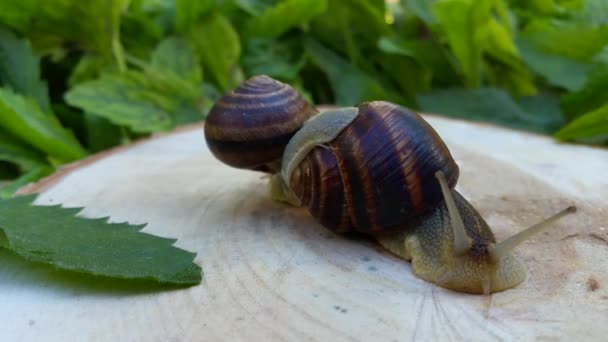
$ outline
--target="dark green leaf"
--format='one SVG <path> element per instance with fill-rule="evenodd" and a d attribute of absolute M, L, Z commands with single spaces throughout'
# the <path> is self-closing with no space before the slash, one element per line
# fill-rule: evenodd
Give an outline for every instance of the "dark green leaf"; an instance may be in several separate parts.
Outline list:
<path fill-rule="evenodd" d="M 591 138 L 602 139 L 604 143 L 608 137 L 608 104 L 605 105 L 597 109 L 583 115 L 571 122 L 565 127 L 558 131 L 555 135 L 556 138 L 564 140 L 582 140 L 584 141 Z"/>
<path fill-rule="evenodd" d="M 45 163 L 44 156 L 7 132 L 0 128 L 0 161 L 7 161 L 18 165 L 21 170 L 28 170 L 38 165 Z"/>
<path fill-rule="evenodd" d="M 247 24 L 247 34 L 251 37 L 277 37 L 286 32 L 290 29 L 308 23 L 310 20 L 326 11 L 327 7 L 327 0 L 286 0 L 279 3 L 275 6 L 266 10 L 260 15 L 252 18 Z"/>
<path fill-rule="evenodd" d="M 248 75 L 254 75 L 265 74 L 269 76 L 284 80 L 294 80 L 305 62 L 305 56 L 299 35 L 292 38 L 277 40 L 262 38 L 248 40 L 245 53 L 242 59 L 242 63 L 245 70 Z"/>
<path fill-rule="evenodd" d="M 120 144 L 123 142 L 123 129 L 120 127 L 111 123 L 108 119 L 92 114 L 84 113 L 84 117 L 86 134 L 86 140 L 88 149 L 93 153 L 107 149 Z"/>
<path fill-rule="evenodd" d="M 433 15 L 432 5 L 438 0 L 402 0 L 406 8 L 411 11 L 428 25 L 433 25 L 436 21 Z"/>
<path fill-rule="evenodd" d="M 562 97 L 561 105 L 565 115 L 571 119 L 600 107 L 608 102 L 608 65 L 598 65 L 593 68 L 589 74 L 589 80 L 581 90 L 577 92 L 567 94 Z"/>
<path fill-rule="evenodd" d="M 333 52 L 327 49 L 311 38 L 306 41 L 306 49 L 316 65 L 326 73 L 331 83 L 337 105 L 354 105 L 366 100 L 397 100 L 396 96 L 388 91 L 376 80 L 371 76 L 366 74 L 349 63 Z"/>
<path fill-rule="evenodd" d="M 200 55 L 205 66 L 213 78 L 224 91 L 232 88 L 240 82 L 241 78 L 238 74 L 238 63 L 241 52 L 241 47 L 238 35 L 227 18 L 218 13 L 211 13 L 200 20 L 195 26 L 192 33 L 192 41 L 199 56 Z"/>
<path fill-rule="evenodd" d="M 193 285 L 201 282 L 201 268 L 193 262 L 195 254 L 172 246 L 176 240 L 163 238 L 140 232 L 144 225 L 130 225 L 126 223 L 107 223 L 107 218 L 88 219 L 76 216 L 80 208 L 62 208 L 58 206 L 35 206 L 31 204 L 35 196 L 20 196 L 0 201 L 0 230 L 4 233 L 5 241 L 2 245 L 28 260 L 52 265 L 58 268 L 108 277 L 131 279 L 143 279 L 168 284 Z"/>
<path fill-rule="evenodd" d="M 0 85 L 11 88 L 16 92 L 34 98 L 43 110 L 50 110 L 50 104 L 46 83 L 40 79 L 39 59 L 34 54 L 28 40 L 22 39 L 18 39 L 15 34 L 0 25 Z"/>
<path fill-rule="evenodd" d="M 4 88 L 0 88 L 0 126 L 2 126 L 11 133 L 31 145 L 46 153 L 63 161 L 69 161 L 81 158 L 86 154 L 72 133 L 64 129 L 52 113 L 46 113 L 41 110 L 37 102 L 32 99 L 16 94 L 12 90 Z"/>
<path fill-rule="evenodd" d="M 491 122 L 515 128 L 543 132 L 550 131 L 562 121 L 557 103 L 557 98 L 546 95 L 542 98 L 526 99 L 524 106 L 520 106 L 505 92 L 499 89 L 487 88 L 477 89 L 454 89 L 438 90 L 417 96 L 418 103 L 422 111 L 430 113 L 439 113 L 447 116 L 478 121 Z M 522 108 L 534 109 L 542 107 L 553 108 L 558 112 L 542 113 L 528 112 Z"/>
<path fill-rule="evenodd" d="M 154 51 L 151 58 L 151 67 L 158 69 L 170 71 L 187 80 L 197 83 L 202 82 L 202 71 L 200 67 L 198 59 L 195 54 L 194 49 L 191 44 L 187 41 L 177 37 L 169 37 L 160 42 Z"/>
<path fill-rule="evenodd" d="M 0 199 L 5 199 L 11 197 L 18 190 L 22 187 L 30 183 L 35 182 L 44 177 L 51 174 L 55 170 L 53 167 L 46 165 L 39 165 L 34 167 L 27 172 L 21 175 L 21 176 L 0 189 Z M 2 227 L 0 227 L 0 234 L 2 231 Z"/>

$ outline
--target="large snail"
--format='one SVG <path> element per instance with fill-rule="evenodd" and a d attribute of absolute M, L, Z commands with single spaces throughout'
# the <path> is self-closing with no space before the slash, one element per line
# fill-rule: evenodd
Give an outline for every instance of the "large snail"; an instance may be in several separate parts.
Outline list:
<path fill-rule="evenodd" d="M 297 205 L 304 205 L 321 224 L 338 233 L 354 231 L 372 235 L 387 249 L 412 263 L 413 271 L 418 277 L 456 291 L 487 294 L 515 287 L 526 278 L 526 269 L 522 262 L 510 253 L 515 246 L 575 209 L 570 207 L 498 244 L 494 235 L 485 221 L 472 205 L 454 189 L 459 175 L 459 169 L 443 141 L 428 123 L 413 111 L 389 102 L 376 101 L 325 112 L 319 114 L 290 87 L 266 76 L 257 76 L 248 80 L 236 90 L 223 96 L 211 110 L 205 128 L 205 136 L 212 152 L 217 158 L 233 166 L 276 173 L 271 178 L 273 197 Z M 218 146 L 223 144 L 231 147 L 225 150 Z M 271 141 L 277 144 L 272 147 L 265 145 Z"/>

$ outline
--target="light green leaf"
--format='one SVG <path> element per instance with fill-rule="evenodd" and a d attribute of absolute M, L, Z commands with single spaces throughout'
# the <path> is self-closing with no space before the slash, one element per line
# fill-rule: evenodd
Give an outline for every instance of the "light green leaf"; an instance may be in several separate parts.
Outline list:
<path fill-rule="evenodd" d="M 403 0 L 404 6 L 415 14 L 419 18 L 429 25 L 433 25 L 436 21 L 433 15 L 432 5 L 438 0 Z"/>
<path fill-rule="evenodd" d="M 177 37 L 169 37 L 160 42 L 152 54 L 151 61 L 151 67 L 158 69 L 171 71 L 187 80 L 197 83 L 202 82 L 202 71 L 200 67 L 198 59 L 190 42 Z"/>
<path fill-rule="evenodd" d="M 418 103 L 422 111 L 429 113 L 439 113 L 447 116 L 477 121 L 491 122 L 514 128 L 549 133 L 562 123 L 561 117 L 557 103 L 557 98 L 544 95 L 544 98 L 527 99 L 524 106 L 519 105 L 503 90 L 492 88 L 479 88 L 477 89 L 451 89 L 437 90 L 417 96 Z M 550 108 L 554 108 L 556 112 L 546 113 L 528 112 L 522 108 L 539 108 L 543 106 Z"/>
<path fill-rule="evenodd" d="M 137 132 L 151 132 L 167 130 L 175 126 L 177 117 L 184 115 L 182 111 L 187 110 L 186 115 L 190 116 L 192 112 L 187 108 L 183 108 L 185 104 L 196 107 L 200 96 L 199 88 L 171 72 L 163 72 L 157 70 L 147 73 L 131 71 L 119 75 L 115 74 L 103 74 L 99 79 L 82 83 L 74 87 L 66 94 L 65 99 L 69 104 L 82 109 L 88 113 L 103 117 L 116 124 L 128 126 Z M 196 111 L 200 117 L 201 113 Z"/>
<path fill-rule="evenodd" d="M 309 22 L 310 20 L 326 11 L 327 7 L 327 0 L 286 0 L 279 3 L 275 6 L 264 11 L 261 15 L 254 17 L 248 22 L 246 31 L 248 36 L 253 37 L 277 37 L 286 32 L 292 28 L 298 27 Z"/>
<path fill-rule="evenodd" d="M 45 82 L 40 79 L 39 57 L 35 56 L 30 44 L 26 39 L 18 39 L 16 35 L 7 29 L 0 26 L 0 85 L 11 88 L 16 92 L 34 98 L 43 110 L 50 110 L 50 104 L 47 86 Z"/>
<path fill-rule="evenodd" d="M 93 0 L 85 1 L 63 0 L 46 0 L 42 6 L 39 0 L 7 0 L 0 2 L 0 21 L 15 29 L 33 36 L 32 43 L 42 49 L 51 49 L 64 41 L 77 41 L 83 48 L 93 50 L 107 58 L 112 59 L 120 69 L 124 69 L 124 58 L 119 35 L 121 12 L 130 0 Z"/>
<path fill-rule="evenodd" d="M 44 156 L 37 151 L 26 145 L 21 141 L 2 129 L 0 127 L 0 161 L 7 161 L 18 165 L 23 172 L 41 164 L 45 164 Z"/>
<path fill-rule="evenodd" d="M 163 238 L 140 232 L 144 225 L 130 225 L 126 223 L 107 223 L 107 218 L 89 219 L 75 216 L 82 208 L 62 208 L 58 206 L 39 206 L 31 205 L 35 197 L 30 195 L 0 200 L 0 232 L 4 232 L 4 246 L 28 260 L 52 265 L 58 268 L 101 276 L 128 279 L 139 279 L 168 284 L 185 285 L 195 285 L 201 282 L 201 268 L 193 262 L 195 254 L 172 246 L 176 240 Z"/>
<path fill-rule="evenodd" d="M 584 62 L 590 62 L 595 54 L 601 51 L 608 43 L 608 25 L 597 27 L 590 26 L 583 22 L 549 21 L 539 19 L 532 21 L 520 34 L 518 38 L 532 45 L 535 50 L 549 54 L 553 54 Z"/>
<path fill-rule="evenodd" d="M 200 20 L 194 27 L 191 38 L 197 52 L 201 58 L 207 70 L 222 89 L 226 91 L 234 87 L 241 80 L 238 74 L 238 63 L 241 52 L 241 47 L 238 35 L 227 18 L 219 13 L 211 13 Z"/>
<path fill-rule="evenodd" d="M 538 50 L 530 43 L 524 40 L 519 40 L 517 45 L 525 62 L 531 70 L 546 78 L 548 82 L 554 85 L 559 86 L 571 91 L 575 91 L 581 88 L 585 83 L 590 66 L 588 63 L 579 61 L 560 55 L 543 52 Z"/>
<path fill-rule="evenodd" d="M 608 138 L 608 103 L 605 105 L 583 115 L 571 122 L 565 127 L 558 131 L 555 135 L 556 138 L 564 140 L 586 140 L 591 138 L 607 140 Z"/>
<path fill-rule="evenodd" d="M 34 100 L 15 93 L 11 89 L 0 88 L 0 125 L 14 135 L 31 145 L 46 153 L 63 161 L 71 161 L 83 157 L 86 153 L 72 133 L 63 128 L 57 119 L 50 113 L 43 112 Z"/>
<path fill-rule="evenodd" d="M 384 89 L 382 85 L 371 76 L 366 74 L 317 42 L 311 39 L 307 39 L 305 44 L 307 53 L 311 56 L 314 63 L 322 70 L 326 73 L 329 79 L 334 93 L 336 105 L 354 105 L 367 100 L 390 100 L 398 102 L 398 97 Z"/>
<path fill-rule="evenodd" d="M 432 7 L 434 15 L 454 54 L 458 60 L 465 80 L 466 87 L 477 87 L 481 84 L 482 52 L 482 48 L 475 40 L 475 34 L 474 30 L 477 23 L 472 16 L 473 5 L 471 0 L 445 0 L 434 2 Z"/>

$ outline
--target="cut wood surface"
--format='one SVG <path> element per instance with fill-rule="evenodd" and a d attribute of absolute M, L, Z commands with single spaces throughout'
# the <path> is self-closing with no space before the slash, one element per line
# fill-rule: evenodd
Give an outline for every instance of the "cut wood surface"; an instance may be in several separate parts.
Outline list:
<path fill-rule="evenodd" d="M 82 214 L 91 217 L 111 216 L 111 221 L 148 222 L 145 232 L 178 239 L 177 246 L 199 253 L 195 261 L 204 268 L 204 280 L 199 286 L 155 292 L 138 285 L 82 277 L 25 261 L 4 250 L 0 250 L 0 341 L 133 341 L 304 340 L 337 341 L 345 340 L 412 341 L 458 340 L 475 341 L 504 340 L 606 340 L 608 330 L 608 150 L 557 143 L 548 138 L 484 125 L 468 123 L 433 116 L 427 118 L 447 143 L 462 171 L 457 188 L 480 210 L 500 240 L 574 203 L 580 211 L 555 225 L 554 229 L 527 242 L 516 251 L 529 268 L 528 279 L 516 288 L 487 297 L 452 292 L 414 277 L 408 263 L 382 250 L 374 241 L 346 239 L 323 229 L 306 211 L 270 201 L 266 187 L 267 179 L 260 174 L 227 167 L 214 159 L 205 146 L 202 126 L 193 126 L 94 156 L 67 167 L 39 183 L 24 188 L 21 192 L 42 192 L 37 203 L 87 207 Z"/>

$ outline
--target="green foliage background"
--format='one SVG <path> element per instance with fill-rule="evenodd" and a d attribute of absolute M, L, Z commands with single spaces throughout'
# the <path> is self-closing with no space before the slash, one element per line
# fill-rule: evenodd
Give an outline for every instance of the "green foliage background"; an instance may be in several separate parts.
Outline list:
<path fill-rule="evenodd" d="M 156 131 L 166 131 L 180 124 L 202 120 L 215 99 L 251 75 L 264 73 L 293 85 L 316 103 L 355 104 L 365 100 L 386 99 L 417 109 L 555 135 L 558 139 L 601 144 L 608 140 L 608 0 L 407 0 L 397 1 L 371 0 L 88 0 L 4 0 L 0 4 L 0 178 L 12 181 L 0 189 L 0 196 L 7 196 L 21 185 L 47 175 L 60 165 Z"/>

